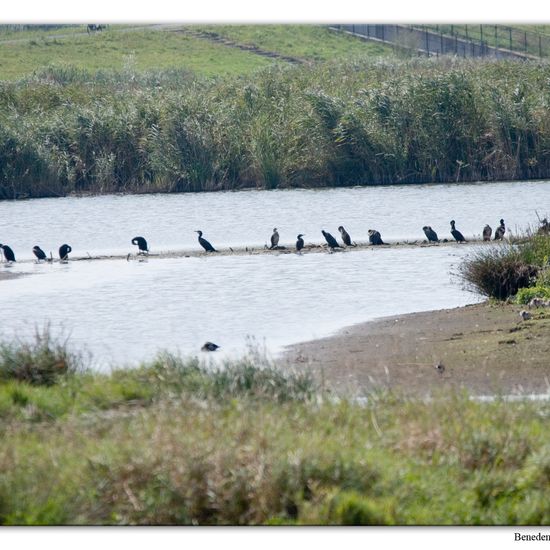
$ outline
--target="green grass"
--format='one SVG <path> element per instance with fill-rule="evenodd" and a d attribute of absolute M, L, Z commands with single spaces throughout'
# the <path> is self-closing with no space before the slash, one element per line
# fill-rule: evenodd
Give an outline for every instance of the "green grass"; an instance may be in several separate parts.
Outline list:
<path fill-rule="evenodd" d="M 66 64 L 93 72 L 101 70 L 122 70 L 140 71 L 152 69 L 158 70 L 177 68 L 195 72 L 199 74 L 215 76 L 220 75 L 245 74 L 273 63 L 274 61 L 236 49 L 232 49 L 181 34 L 164 31 L 110 29 L 99 33 L 57 38 L 37 37 L 27 41 L 14 43 L 0 43 L 0 80 L 10 80 L 21 77 L 52 63 L 59 65 Z"/>
<path fill-rule="evenodd" d="M 37 385 L 14 379 L 0 381 L 0 525 L 242 524 L 451 525 L 547 524 L 550 520 L 550 448 L 546 437 L 550 404 L 546 402 L 474 402 L 464 394 L 437 394 L 429 401 L 409 399 L 390 393 L 370 393 L 366 405 L 342 398 L 335 400 L 304 374 L 279 371 L 256 354 L 225 365 L 224 370 L 201 364 L 162 353 L 156 360 L 132 370 L 115 370 L 110 375 L 82 371 L 61 376 L 51 385 Z"/>
<path fill-rule="evenodd" d="M 360 40 L 345 34 L 334 32 L 323 26 L 311 25 L 209 25 L 207 26 L 194 26 L 189 28 L 213 33 L 241 44 L 251 45 L 266 50 L 311 61 L 326 61 L 356 57 L 373 57 L 393 55 L 393 48 L 384 45 Z"/>

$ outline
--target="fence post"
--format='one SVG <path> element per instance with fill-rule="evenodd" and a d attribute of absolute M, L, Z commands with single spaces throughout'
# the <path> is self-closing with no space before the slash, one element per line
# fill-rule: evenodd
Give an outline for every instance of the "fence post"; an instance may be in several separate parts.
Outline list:
<path fill-rule="evenodd" d="M 539 57 L 542 58 L 542 48 L 541 37 L 540 34 L 538 39 L 539 43 Z"/>
<path fill-rule="evenodd" d="M 512 50 L 512 29 L 513 28 L 509 27 L 509 49 Z"/>
<path fill-rule="evenodd" d="M 465 28 L 465 33 L 466 39 L 469 39 L 468 30 L 468 26 L 466 23 Z"/>
<path fill-rule="evenodd" d="M 381 25 L 381 29 L 382 41 L 384 41 L 384 32 L 385 26 L 383 25 Z"/>
<path fill-rule="evenodd" d="M 355 24 L 352 24 L 352 31 L 355 35 Z"/>
<path fill-rule="evenodd" d="M 454 25 L 451 24 L 450 26 L 451 28 L 451 36 L 454 36 Z"/>
<path fill-rule="evenodd" d="M 455 55 L 457 55 L 458 51 L 457 52 L 458 48 L 458 45 L 457 36 L 455 36 Z"/>
<path fill-rule="evenodd" d="M 368 27 L 370 27 L 367 23 L 367 37 L 370 37 L 370 28 Z"/>
<path fill-rule="evenodd" d="M 483 25 L 480 24 L 480 42 L 482 46 L 482 57 L 483 55 Z"/>
<path fill-rule="evenodd" d="M 443 35 L 444 34 L 440 33 L 440 48 L 441 54 L 444 54 L 444 42 Z"/>
<path fill-rule="evenodd" d="M 526 53 L 527 51 L 527 32 L 524 32 L 524 47 Z"/>
<path fill-rule="evenodd" d="M 496 49 L 498 49 L 498 29 L 496 24 L 495 27 L 495 57 L 496 55 Z"/>

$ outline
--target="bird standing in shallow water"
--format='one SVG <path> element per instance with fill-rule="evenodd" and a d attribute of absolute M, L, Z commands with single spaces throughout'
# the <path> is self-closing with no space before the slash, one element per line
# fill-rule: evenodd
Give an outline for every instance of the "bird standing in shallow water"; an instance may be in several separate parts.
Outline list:
<path fill-rule="evenodd" d="M 505 228 L 505 224 L 503 218 L 502 220 L 501 218 L 499 227 L 496 229 L 495 233 L 494 240 L 500 240 L 502 239 L 504 235 L 506 230 Z"/>
<path fill-rule="evenodd" d="M 37 259 L 37 261 L 46 260 L 47 260 L 47 257 L 43 250 L 38 246 L 37 245 L 32 248 L 33 253 Z"/>
<path fill-rule="evenodd" d="M 384 244 L 381 238 L 381 234 L 378 231 L 371 229 L 368 230 L 369 240 L 372 245 L 382 245 Z"/>
<path fill-rule="evenodd" d="M 279 239 L 279 234 L 276 227 L 273 230 L 273 233 L 271 237 L 271 244 L 270 249 L 273 249 L 278 247 Z"/>
<path fill-rule="evenodd" d="M 68 244 L 63 244 L 59 249 L 59 253 L 60 261 L 66 262 L 69 259 L 68 254 L 73 251 L 72 250 L 71 246 L 67 245 Z"/>
<path fill-rule="evenodd" d="M 132 238 L 131 243 L 138 246 L 138 254 L 148 254 L 149 250 L 148 249 L 148 245 L 146 239 L 140 236 L 139 236 Z"/>
<path fill-rule="evenodd" d="M 217 345 L 209 341 L 208 341 L 202 346 L 201 351 L 216 351 L 220 346 Z"/>
<path fill-rule="evenodd" d="M 342 248 L 331 234 L 322 230 L 322 233 L 330 249 L 338 248 Z"/>
<path fill-rule="evenodd" d="M 208 241 L 202 237 L 202 231 L 198 230 L 194 232 L 198 233 L 198 240 L 200 244 L 204 249 L 207 252 L 216 252 L 216 251 L 209 241 Z"/>
<path fill-rule="evenodd" d="M 341 235 L 343 243 L 347 246 L 356 246 L 356 245 L 352 243 L 350 236 L 343 226 L 339 226 L 338 229 Z"/>
<path fill-rule="evenodd" d="M 483 230 L 483 240 L 486 241 L 490 241 L 492 233 L 492 229 L 489 225 L 485 225 L 484 229 Z"/>
<path fill-rule="evenodd" d="M 299 234 L 298 236 L 297 234 L 296 249 L 299 252 L 303 249 L 304 245 L 304 241 L 302 237 L 304 236 L 303 234 Z"/>
<path fill-rule="evenodd" d="M 4 251 L 3 252 L 5 259 L 8 263 L 15 262 L 16 262 L 15 256 L 13 250 L 7 245 L 0 244 L 0 248 Z"/>
<path fill-rule="evenodd" d="M 450 223 L 451 227 L 451 233 L 457 242 L 467 242 L 462 234 L 462 233 L 455 228 L 455 221 L 453 220 L 452 219 Z"/>
<path fill-rule="evenodd" d="M 439 242 L 438 237 L 435 231 L 429 226 L 425 226 L 422 228 L 429 242 Z"/>

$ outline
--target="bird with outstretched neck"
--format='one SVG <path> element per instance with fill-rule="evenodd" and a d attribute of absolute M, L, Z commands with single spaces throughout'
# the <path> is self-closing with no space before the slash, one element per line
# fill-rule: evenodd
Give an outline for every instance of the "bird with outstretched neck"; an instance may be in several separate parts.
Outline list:
<path fill-rule="evenodd" d="M 451 220 L 450 222 L 451 228 L 451 233 L 455 240 L 460 243 L 461 242 L 467 242 L 462 234 L 462 233 L 455 228 L 455 220 Z"/>
<path fill-rule="evenodd" d="M 200 245 L 204 248 L 205 252 L 216 252 L 216 251 L 209 241 L 202 237 L 203 232 L 197 229 L 196 233 L 198 233 L 198 240 Z"/>
<path fill-rule="evenodd" d="M 301 234 L 298 234 L 297 236 L 296 247 L 296 251 L 299 252 L 304 248 L 304 241 L 302 237 L 305 235 Z"/>
<path fill-rule="evenodd" d="M 147 254 L 149 253 L 148 246 L 147 242 L 145 238 L 140 236 L 136 236 L 138 237 L 134 237 L 131 241 L 131 244 L 139 246 L 138 247 L 138 255 L 141 254 Z"/>

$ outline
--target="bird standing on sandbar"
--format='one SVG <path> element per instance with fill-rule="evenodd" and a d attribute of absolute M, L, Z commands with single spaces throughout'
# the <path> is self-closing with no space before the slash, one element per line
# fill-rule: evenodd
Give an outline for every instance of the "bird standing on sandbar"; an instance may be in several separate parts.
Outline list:
<path fill-rule="evenodd" d="M 279 239 L 279 234 L 276 227 L 273 230 L 273 233 L 271 237 L 271 244 L 270 249 L 273 249 L 278 247 Z"/>
<path fill-rule="evenodd" d="M 332 250 L 336 248 L 342 248 L 331 234 L 323 230 L 322 229 L 322 233 L 330 249 Z"/>
<path fill-rule="evenodd" d="M 341 235 L 343 243 L 347 246 L 356 246 L 356 245 L 352 243 L 350 236 L 343 226 L 339 226 L 338 229 Z"/>
<path fill-rule="evenodd" d="M 202 231 L 198 230 L 197 229 L 196 233 L 198 233 L 198 240 L 201 246 L 204 248 L 205 252 L 218 252 L 214 248 L 209 241 L 202 237 Z"/>
<path fill-rule="evenodd" d="M 140 236 L 136 236 L 138 237 L 134 237 L 131 241 L 131 244 L 139 246 L 138 247 L 138 255 L 141 254 L 148 254 L 149 253 L 148 246 L 146 239 Z"/>
<path fill-rule="evenodd" d="M 437 235 L 435 231 L 429 226 L 425 226 L 422 228 L 429 242 L 439 242 L 438 236 Z"/>
<path fill-rule="evenodd" d="M 42 260 L 47 260 L 47 257 L 45 253 L 40 247 L 36 245 L 36 246 L 33 247 L 32 251 L 36 258 L 39 263 Z"/>
<path fill-rule="evenodd" d="M 303 249 L 304 245 L 304 241 L 302 237 L 305 236 L 302 234 L 298 234 L 297 236 L 296 247 L 296 251 L 299 252 Z"/>
<path fill-rule="evenodd" d="M 455 220 L 451 220 L 450 222 L 451 228 L 451 233 L 457 242 L 467 242 L 462 234 L 462 233 L 455 228 Z"/>
<path fill-rule="evenodd" d="M 502 219 L 501 218 L 499 227 L 496 229 L 495 233 L 494 240 L 502 240 L 504 236 L 506 230 L 504 220 Z"/>
<path fill-rule="evenodd" d="M 3 251 L 4 256 L 5 260 L 9 263 L 16 262 L 15 256 L 13 250 L 7 245 L 0 244 L 0 247 Z"/>
<path fill-rule="evenodd" d="M 368 230 L 369 240 L 372 245 L 382 245 L 385 243 L 382 241 L 381 234 L 376 230 L 370 229 Z"/>
<path fill-rule="evenodd" d="M 72 250 L 71 246 L 67 245 L 68 244 L 63 244 L 59 249 L 59 253 L 60 261 L 65 262 L 69 260 L 68 254 L 73 251 Z"/>
<path fill-rule="evenodd" d="M 483 240 L 486 241 L 491 241 L 492 229 L 488 224 L 484 226 L 483 233 Z"/>

